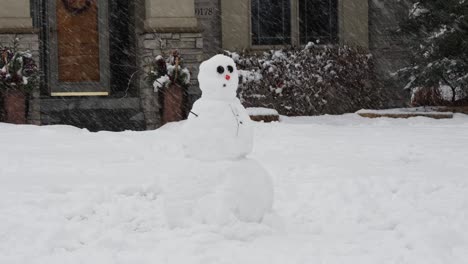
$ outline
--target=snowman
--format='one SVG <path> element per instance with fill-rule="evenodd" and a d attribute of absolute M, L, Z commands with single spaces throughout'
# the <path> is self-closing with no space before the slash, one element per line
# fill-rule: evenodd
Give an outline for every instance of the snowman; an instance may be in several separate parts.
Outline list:
<path fill-rule="evenodd" d="M 187 156 L 193 158 L 206 161 L 223 160 L 230 160 L 242 158 L 251 152 L 253 147 L 253 131 L 249 116 L 237 97 L 236 93 L 238 86 L 239 75 L 234 62 L 231 58 L 221 55 L 217 55 L 209 60 L 202 63 L 200 69 L 198 77 L 201 90 L 202 90 L 202 97 L 194 105 L 186 125 L 188 131 L 185 145 Z"/>
<path fill-rule="evenodd" d="M 235 63 L 231 58 L 221 55 L 217 55 L 202 63 L 198 75 L 202 96 L 193 106 L 191 115 L 184 125 L 184 147 L 186 155 L 193 164 L 189 175 L 185 175 L 183 179 L 172 179 L 174 185 L 171 190 L 177 189 L 182 190 L 177 199 L 185 202 L 169 207 L 176 223 L 182 223 L 188 218 L 185 214 L 190 214 L 200 222 L 211 224 L 228 224 L 234 221 L 251 222 L 262 222 L 265 216 L 272 211 L 273 197 L 273 186 L 271 176 L 257 161 L 245 157 L 253 150 L 253 129 L 249 115 L 236 96 L 239 79 L 239 75 Z"/>

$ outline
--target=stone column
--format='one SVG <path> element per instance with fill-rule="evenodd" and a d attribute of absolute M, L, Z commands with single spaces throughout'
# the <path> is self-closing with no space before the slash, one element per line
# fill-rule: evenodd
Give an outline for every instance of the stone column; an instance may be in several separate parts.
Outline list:
<path fill-rule="evenodd" d="M 161 30 L 176 29 L 178 30 L 183 29 L 186 31 L 197 30 L 198 26 L 198 22 L 195 16 L 195 7 L 194 0 L 146 0 L 146 11 L 145 28 L 148 30 Z"/>
<path fill-rule="evenodd" d="M 29 50 L 32 54 L 36 62 L 39 66 L 39 41 L 38 30 L 33 28 L 30 5 L 30 0 L 2 0 L 2 6 L 0 9 L 0 46 L 11 46 L 15 38 L 19 38 L 19 49 L 24 51 Z M 37 88 L 33 90 L 29 104 L 28 122 L 32 124 L 40 125 L 40 97 L 39 86 Z"/>
<path fill-rule="evenodd" d="M 339 24 L 340 32 L 339 36 L 341 44 L 354 45 L 360 46 L 365 48 L 369 48 L 369 40 L 368 11 L 369 13 L 368 4 L 368 0 L 355 0 L 351 1 L 343 0 L 339 0 Z"/>
<path fill-rule="evenodd" d="M 202 32 L 199 26 L 195 13 L 195 5 L 194 0 L 145 0 L 145 17 L 143 33 L 139 37 L 139 59 L 140 65 L 144 68 L 146 64 L 157 56 L 161 55 L 167 58 L 173 50 L 178 50 L 186 66 L 192 72 L 192 87 L 188 90 L 189 98 L 189 107 L 199 97 L 201 93 L 196 80 L 198 73 L 198 69 L 200 62 L 204 59 L 203 54 L 203 43 Z M 153 91 L 153 87 L 143 81 L 140 86 L 140 92 L 143 110 L 145 114 L 147 129 L 155 129 L 161 125 L 160 112 L 161 106 L 159 105 L 158 94 Z"/>
<path fill-rule="evenodd" d="M 221 0 L 222 26 L 222 41 L 223 49 L 234 51 L 240 51 L 244 49 L 250 48 L 251 44 L 250 35 L 250 0 Z"/>
<path fill-rule="evenodd" d="M 0 31 L 4 32 L 8 30 L 13 31 L 23 31 L 32 29 L 32 19 L 30 15 L 30 0 L 2 0 L 2 8 L 0 8 Z"/>

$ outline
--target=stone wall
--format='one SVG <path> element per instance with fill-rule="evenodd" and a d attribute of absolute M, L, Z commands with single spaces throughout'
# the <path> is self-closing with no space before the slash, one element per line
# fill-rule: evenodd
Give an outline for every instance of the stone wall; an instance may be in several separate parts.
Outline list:
<path fill-rule="evenodd" d="M 40 64 L 39 53 L 40 55 L 39 46 L 39 38 L 38 34 L 34 33 L 0 33 L 0 46 L 11 46 L 16 38 L 20 39 L 19 40 L 19 50 L 23 51 L 27 51 L 29 50 L 32 54 L 34 59 L 40 69 Z M 39 86 L 32 92 L 29 103 L 28 123 L 37 125 L 41 125 L 40 106 L 40 95 Z"/>
<path fill-rule="evenodd" d="M 397 0 L 369 0 L 369 29 L 370 43 L 369 47 L 376 60 L 376 69 L 380 79 L 384 81 L 387 89 L 393 89 L 389 92 L 393 97 L 389 103 L 389 107 L 398 107 L 403 106 L 408 102 L 409 97 L 403 89 L 404 85 L 393 77 L 390 74 L 407 65 L 408 51 L 403 41 L 406 36 L 399 35 L 396 31 L 400 22 L 408 16 L 409 6 L 405 1 Z"/>
<path fill-rule="evenodd" d="M 195 13 L 199 22 L 200 26 L 203 30 L 204 52 L 206 58 L 210 57 L 221 52 L 222 52 L 221 33 L 221 9 L 219 0 L 195 0 Z"/>
<path fill-rule="evenodd" d="M 199 98 L 201 92 L 198 87 L 197 80 L 198 70 L 199 64 L 204 60 L 203 47 L 203 40 L 201 32 L 172 32 L 170 33 L 167 32 L 163 33 L 144 33 L 139 36 L 139 62 L 141 68 L 147 68 L 147 66 L 156 56 L 161 55 L 165 57 L 169 56 L 173 50 L 178 50 L 184 61 L 186 67 L 188 67 L 192 75 L 192 85 L 188 92 L 190 105 Z M 158 94 L 154 92 L 154 88 L 142 77 L 140 80 L 140 94 L 142 102 L 142 107 L 144 112 L 147 125 L 147 129 L 154 129 L 160 126 L 160 108 Z"/>

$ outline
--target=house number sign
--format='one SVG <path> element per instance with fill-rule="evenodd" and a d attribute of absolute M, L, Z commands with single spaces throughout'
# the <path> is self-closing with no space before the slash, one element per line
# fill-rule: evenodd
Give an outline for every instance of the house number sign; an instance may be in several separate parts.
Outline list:
<path fill-rule="evenodd" d="M 215 9 L 212 7 L 208 8 L 196 8 L 195 11 L 195 15 L 199 17 L 213 16 L 215 12 Z"/>
<path fill-rule="evenodd" d="M 200 26 L 203 30 L 203 39 L 204 37 L 203 46 L 204 52 L 209 56 L 214 55 L 221 51 L 221 23 L 220 0 L 195 0 L 195 14 L 198 19 Z"/>

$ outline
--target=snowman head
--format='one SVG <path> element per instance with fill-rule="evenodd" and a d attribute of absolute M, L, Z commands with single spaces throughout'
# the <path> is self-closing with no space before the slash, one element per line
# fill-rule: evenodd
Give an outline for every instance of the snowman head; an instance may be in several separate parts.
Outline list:
<path fill-rule="evenodd" d="M 224 100 L 228 101 L 236 98 L 236 92 L 238 87 L 239 77 L 235 62 L 229 57 L 222 55 L 217 55 L 201 64 L 198 78 L 202 92 L 202 98 L 210 100 Z"/>

